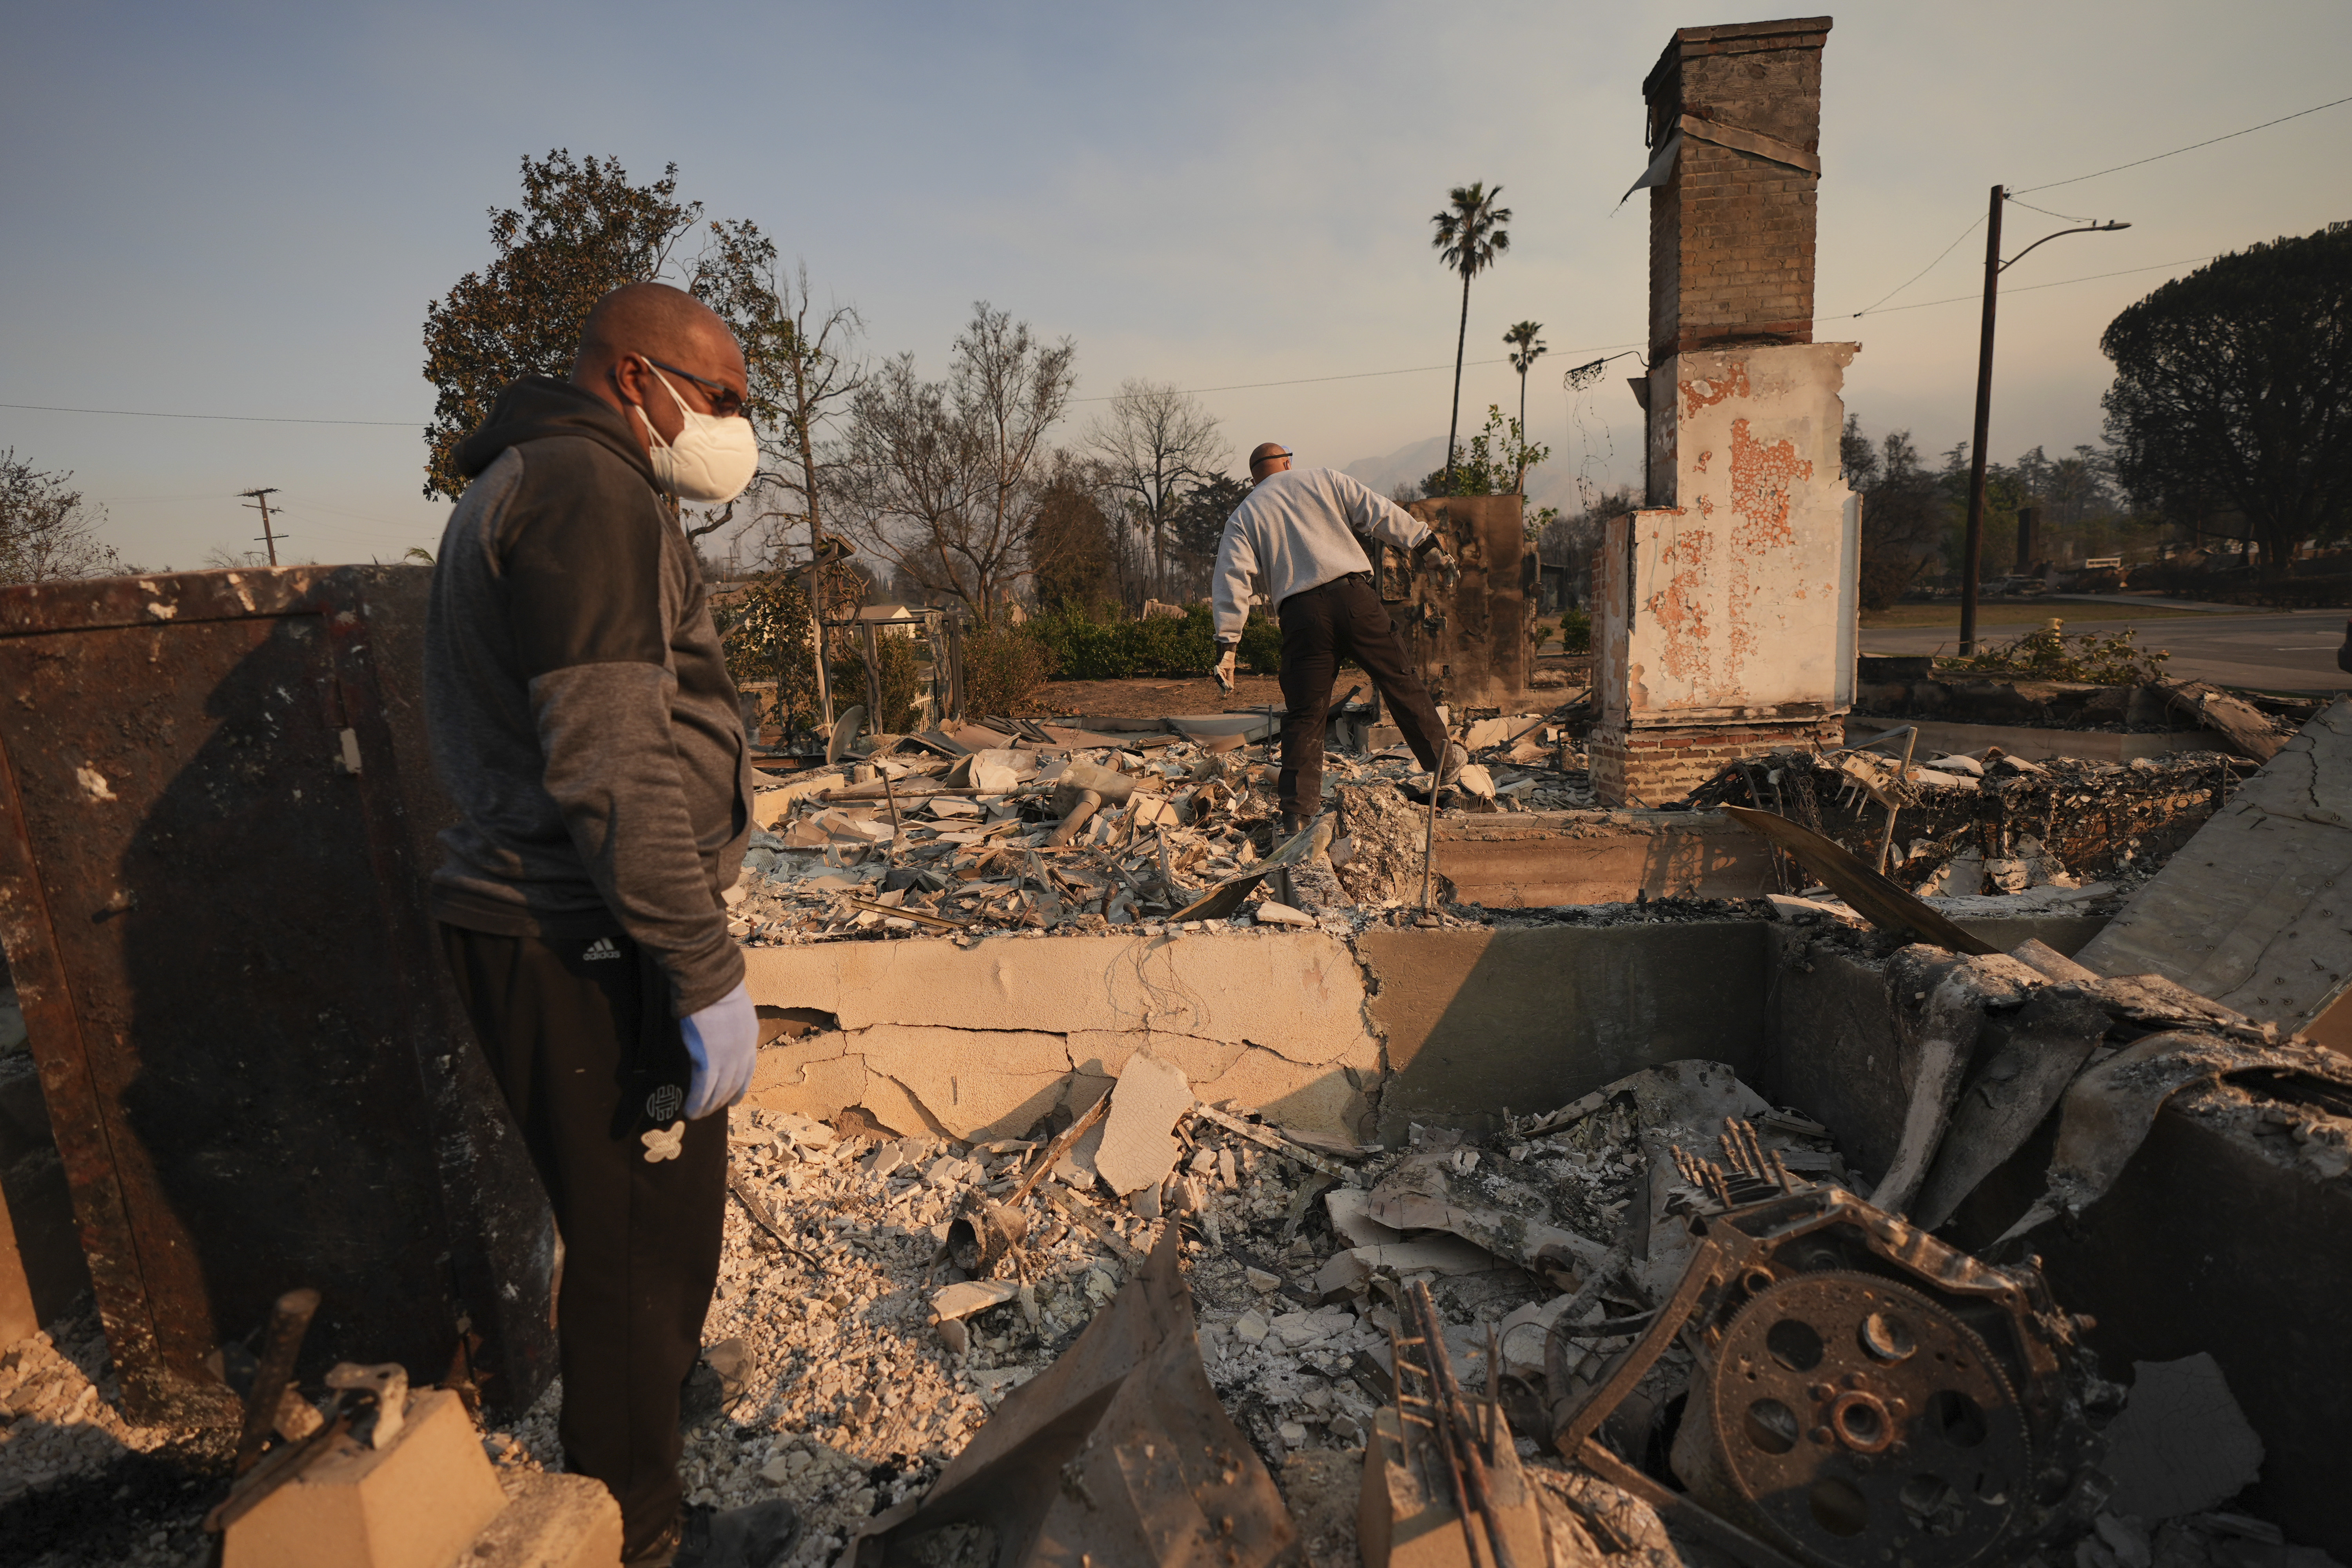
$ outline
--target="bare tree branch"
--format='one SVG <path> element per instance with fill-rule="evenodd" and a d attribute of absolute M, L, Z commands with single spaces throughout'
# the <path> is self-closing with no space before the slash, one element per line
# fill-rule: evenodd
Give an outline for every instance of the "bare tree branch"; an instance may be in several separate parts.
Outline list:
<path fill-rule="evenodd" d="M 1034 567 L 1028 555 L 1041 490 L 1045 436 L 1063 413 L 1075 380 L 1075 348 L 1066 339 L 1051 346 L 1034 341 L 1028 326 L 982 301 L 952 350 L 948 378 L 936 383 L 920 380 L 911 353 L 887 360 L 852 399 L 839 489 L 854 516 L 853 532 L 929 596 L 962 601 L 977 624 L 988 625 L 1014 584 Z"/>
<path fill-rule="evenodd" d="M 133 571 L 97 534 L 105 514 L 89 507 L 79 491 L 69 488 L 71 472 L 43 472 L 16 458 L 13 447 L 0 452 L 0 584 L 32 583 L 120 574 Z"/>
<path fill-rule="evenodd" d="M 1169 528 L 1190 485 L 1214 478 L 1223 468 L 1223 443 L 1217 420 L 1192 396 L 1171 385 L 1132 379 L 1126 381 L 1086 438 L 1088 448 L 1103 460 L 1151 544 L 1153 594 L 1166 592 Z"/>

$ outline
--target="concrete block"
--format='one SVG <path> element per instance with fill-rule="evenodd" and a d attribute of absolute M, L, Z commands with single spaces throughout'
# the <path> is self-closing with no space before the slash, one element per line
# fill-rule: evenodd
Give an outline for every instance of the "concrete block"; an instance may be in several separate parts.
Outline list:
<path fill-rule="evenodd" d="M 446 1568 L 504 1508 L 506 1500 L 463 1404 L 452 1391 L 437 1389 L 411 1397 L 405 1424 L 390 1447 L 378 1451 L 346 1436 L 294 1480 L 279 1487 L 229 1527 L 224 1541 L 224 1568 Z"/>
<path fill-rule="evenodd" d="M 450 1568 L 617 1568 L 624 1545 L 620 1508 L 602 1483 L 583 1476 L 537 1471 L 526 1477 L 518 1494 L 475 1540 L 468 1553 L 457 1559 Z"/>
<path fill-rule="evenodd" d="M 1171 1130 L 1196 1101 L 1182 1070 L 1146 1054 L 1131 1055 L 1114 1089 L 1097 1161 L 1097 1173 L 1116 1194 L 1123 1196 L 1160 1184 L 1173 1168 L 1180 1150 Z"/>
<path fill-rule="evenodd" d="M 775 1112 L 795 1112 L 820 1121 L 829 1120 L 844 1107 L 864 1103 L 869 1077 L 864 1057 L 847 1051 L 847 1036 L 836 1031 L 766 1047 L 759 1052 L 745 1105 Z"/>
<path fill-rule="evenodd" d="M 1679 895 L 1729 899 L 1759 897 L 1775 887 L 1769 846 L 1717 812 L 1635 811 L 1510 814 L 1440 822 L 1436 848 L 1437 871 L 1454 885 L 1456 901 L 1493 908 L 1531 908 L 1623 902 Z"/>
<path fill-rule="evenodd" d="M 2202 1352 L 2170 1363 L 2137 1363 L 2126 1406 L 2106 1430 L 2106 1450 L 2099 1465 L 2116 1484 L 2107 1507 L 2114 1512 L 2156 1521 L 2202 1511 L 2231 1499 L 2259 1478 L 2264 1456 L 2263 1442 L 2231 1394 L 2224 1373 L 2210 1354 Z"/>
<path fill-rule="evenodd" d="M 926 1135 L 936 1138 L 945 1138 L 950 1134 L 918 1096 L 893 1077 L 878 1072 L 869 1072 L 864 1099 L 859 1102 L 882 1124 L 908 1135 Z"/>
<path fill-rule="evenodd" d="M 1276 1124 L 1352 1140 L 1363 1137 L 1362 1122 L 1370 1106 L 1349 1068 L 1304 1066 L 1260 1047 L 1247 1047 L 1226 1072 L 1195 1089 L 1205 1103 L 1221 1104 L 1230 1100 Z"/>

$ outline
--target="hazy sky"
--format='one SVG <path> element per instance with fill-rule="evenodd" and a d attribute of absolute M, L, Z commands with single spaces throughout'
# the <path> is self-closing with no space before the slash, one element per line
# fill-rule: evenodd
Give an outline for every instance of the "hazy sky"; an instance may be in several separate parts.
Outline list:
<path fill-rule="evenodd" d="M 1561 471 L 1605 481 L 1635 473 L 1639 425 L 1616 366 L 1575 415 L 1558 373 L 1643 334 L 1647 197 L 1612 206 L 1643 165 L 1641 80 L 1674 28 L 1769 16 L 1678 4 L 1165 5 L 407 3 L 397 5 L 70 4 L 15 12 L 0 66 L 0 202 L 9 242 L 0 304 L 0 403 L 394 422 L 373 426 L 118 417 L 0 408 L 0 443 L 44 468 L 74 469 L 129 559 L 185 568 L 259 531 L 233 492 L 274 484 L 297 556 L 363 561 L 436 539 L 446 506 L 422 499 L 422 321 L 428 301 L 489 258 L 486 210 L 516 201 L 518 159 L 555 147 L 619 157 L 640 181 L 671 162 L 711 216 L 755 219 L 832 295 L 861 310 L 876 353 L 912 350 L 933 374 L 976 298 L 1077 342 L 1082 396 L 1103 397 L 1131 375 L 1199 388 L 1239 450 L 1268 437 L 1339 466 L 1443 434 L 1450 375 L 1443 371 L 1230 390 L 1240 384 L 1451 364 L 1459 288 L 1429 249 L 1430 218 L 1453 184 L 1499 180 L 1517 215 L 1510 254 L 1472 293 L 1470 357 L 1494 363 L 1510 321 L 1537 318 L 1553 351 L 1529 383 L 1529 422 Z M 1840 9 L 1826 51 L 1818 310 L 1852 313 L 1917 272 L 1983 211 L 1991 182 L 2026 188 L 2143 157 L 2352 93 L 2352 6 L 2336 0 L 2108 4 L 1979 0 L 1966 6 L 1875 3 Z M 1996 457 L 2097 439 L 2105 321 L 2185 262 L 2351 216 L 2352 103 L 2253 136 L 2024 198 L 2062 214 L 2130 219 L 2131 231 L 2053 242 L 2007 275 L 2009 290 L 2127 268 L 2130 275 L 2006 295 L 1991 446 Z M 1930 452 L 1967 435 L 1978 329 L 1970 302 L 1892 310 L 1976 292 L 1983 252 L 1977 234 L 1874 316 L 1816 329 L 1864 343 L 1846 395 L 1871 432 L 1907 425 Z M 1508 367 L 1487 362 L 1468 373 L 1465 410 L 1517 396 Z M 2011 208 L 2011 250 L 2062 221 Z"/>

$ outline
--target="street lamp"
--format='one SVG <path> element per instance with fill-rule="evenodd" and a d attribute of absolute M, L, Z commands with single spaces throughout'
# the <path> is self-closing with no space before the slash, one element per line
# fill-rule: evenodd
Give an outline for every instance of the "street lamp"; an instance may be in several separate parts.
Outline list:
<path fill-rule="evenodd" d="M 2042 244 L 2068 234 L 2114 231 L 2132 226 L 2123 222 L 2093 223 L 2043 237 L 2005 263 L 2000 259 L 2003 204 L 2009 198 L 2004 185 L 1990 187 L 1989 230 L 1970 479 L 1964 549 L 1962 595 L 1958 650 L 1963 656 L 1975 654 L 1989 419 L 1999 275 Z"/>

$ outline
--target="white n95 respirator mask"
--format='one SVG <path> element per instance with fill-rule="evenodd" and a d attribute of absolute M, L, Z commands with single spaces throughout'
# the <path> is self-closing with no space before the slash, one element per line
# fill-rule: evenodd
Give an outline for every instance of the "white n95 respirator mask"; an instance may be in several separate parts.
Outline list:
<path fill-rule="evenodd" d="M 709 416 L 688 407 L 659 371 L 646 366 L 677 403 L 685 423 L 676 442 L 665 442 L 641 406 L 634 410 L 646 426 L 649 439 L 649 459 L 656 482 L 664 491 L 682 500 L 721 505 L 740 496 L 756 476 L 759 452 L 753 429 L 747 417 Z"/>

